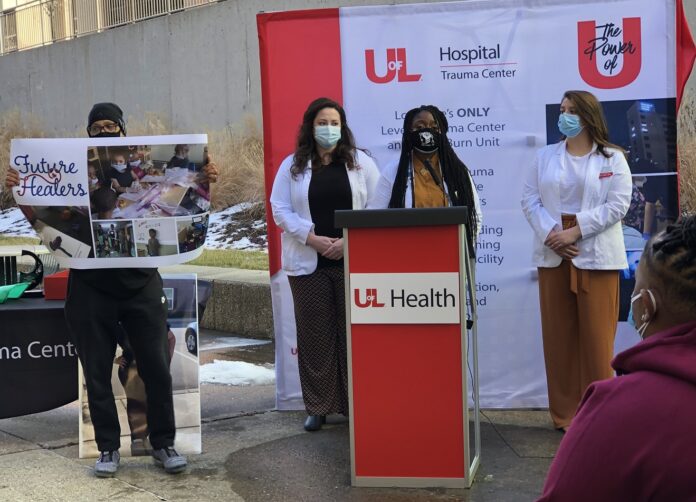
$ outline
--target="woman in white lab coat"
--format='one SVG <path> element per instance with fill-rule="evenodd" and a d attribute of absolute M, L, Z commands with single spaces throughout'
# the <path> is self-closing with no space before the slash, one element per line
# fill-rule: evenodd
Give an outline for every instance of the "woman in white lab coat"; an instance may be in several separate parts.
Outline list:
<path fill-rule="evenodd" d="M 631 175 L 623 150 L 608 142 L 608 131 L 600 103 L 594 95 L 585 91 L 566 91 L 561 102 L 558 126 L 563 138 L 561 142 L 539 149 L 527 173 L 522 200 L 523 211 L 534 232 L 534 262 L 538 269 L 543 342 L 548 388 L 550 414 L 557 429 L 564 431 L 569 427 L 586 387 L 594 381 L 613 377 L 611 362 L 619 307 L 619 270 L 627 267 L 621 220 L 628 210 L 631 197 Z"/>
<path fill-rule="evenodd" d="M 329 414 L 348 414 L 348 384 L 342 230 L 334 227 L 334 210 L 365 208 L 379 178 L 379 171 L 370 157 L 355 146 L 354 138 L 347 124 L 344 110 L 338 103 L 326 98 L 319 98 L 308 105 L 299 131 L 295 153 L 283 160 L 275 178 L 270 199 L 274 221 L 282 230 L 282 266 L 288 277 L 293 298 L 297 332 L 298 364 L 303 397 L 308 416 L 303 427 L 309 431 L 319 430 Z"/>

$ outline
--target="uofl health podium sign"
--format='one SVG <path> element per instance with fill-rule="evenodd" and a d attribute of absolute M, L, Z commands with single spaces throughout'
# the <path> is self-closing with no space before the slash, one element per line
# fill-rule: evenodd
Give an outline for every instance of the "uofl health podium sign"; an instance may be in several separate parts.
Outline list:
<path fill-rule="evenodd" d="M 478 379 L 475 310 L 475 294 L 464 225 L 467 208 L 440 208 L 436 209 L 394 209 L 370 211 L 336 211 L 336 227 L 344 227 L 347 334 L 349 381 L 352 484 L 359 486 L 421 486 L 466 487 L 470 485 L 479 462 Z"/>
<path fill-rule="evenodd" d="M 391 324 L 396 323 L 460 323 L 459 300 L 459 276 L 457 272 L 441 272 L 439 273 L 384 273 L 370 274 L 352 273 L 350 277 L 352 296 L 350 318 L 355 323 Z"/>

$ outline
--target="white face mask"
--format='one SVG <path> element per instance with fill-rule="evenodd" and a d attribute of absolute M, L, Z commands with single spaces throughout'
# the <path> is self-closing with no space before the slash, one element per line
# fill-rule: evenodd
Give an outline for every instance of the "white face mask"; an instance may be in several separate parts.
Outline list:
<path fill-rule="evenodd" d="M 633 303 L 641 297 L 641 292 L 631 297 L 631 309 L 629 313 L 628 321 L 637 331 L 641 339 L 645 339 L 644 334 L 652 319 L 648 320 L 649 315 L 645 311 L 641 317 L 642 323 L 640 327 L 636 326 L 633 318 L 633 314 L 632 307 Z M 653 305 L 653 309 L 654 313 L 657 311 L 657 307 L 655 298 L 651 290 L 647 289 L 647 292 L 650 298 Z"/>
<path fill-rule="evenodd" d="M 138 167 L 141 163 L 141 161 L 139 160 L 133 160 L 135 161 L 131 161 L 130 164 L 133 167 Z"/>
<path fill-rule="evenodd" d="M 112 163 L 111 166 L 120 173 L 121 173 L 125 172 L 126 168 L 127 167 L 125 163 Z"/>
<path fill-rule="evenodd" d="M 91 185 L 95 185 L 98 184 L 99 180 L 96 178 L 90 178 L 90 181 Z"/>

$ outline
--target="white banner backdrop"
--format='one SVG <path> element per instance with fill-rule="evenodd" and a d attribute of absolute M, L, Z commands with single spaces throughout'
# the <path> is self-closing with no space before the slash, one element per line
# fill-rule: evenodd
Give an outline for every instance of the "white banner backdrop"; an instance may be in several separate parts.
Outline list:
<path fill-rule="evenodd" d="M 338 12 L 343 103 L 358 145 L 369 150 L 381 168 L 399 157 L 404 114 L 410 109 L 425 104 L 435 105 L 447 115 L 452 145 L 472 173 L 482 205 L 483 224 L 477 245 L 476 289 L 478 297 L 480 394 L 482 407 L 545 407 L 547 399 L 539 314 L 537 272 L 531 261 L 533 236 L 520 208 L 523 174 L 537 149 L 561 139 L 556 126 L 563 91 L 574 89 L 589 90 L 602 101 L 610 128 L 610 139 L 631 152 L 629 164 L 634 173 L 675 177 L 676 157 L 666 152 L 663 166 L 651 161 L 647 169 L 637 153 L 635 135 L 628 128 L 629 117 L 649 113 L 651 123 L 670 132 L 662 134 L 662 149 L 672 152 L 676 139 L 675 114 L 676 78 L 675 0 L 474 0 L 465 2 L 341 8 Z M 272 277 L 277 349 L 277 402 L 280 409 L 302 408 L 296 364 L 292 303 L 282 271 Z M 639 336 L 624 323 L 618 324 L 616 352 L 635 344 Z M 647 138 L 652 125 L 636 134 Z"/>
<path fill-rule="evenodd" d="M 675 98 L 675 76 L 674 3 L 649 0 L 627 0 L 594 2 L 489 0 L 455 3 L 342 9 L 340 15 L 344 100 L 348 121 L 360 146 L 368 148 L 382 166 L 398 157 L 404 112 L 422 104 L 433 104 L 444 111 L 449 121 L 449 136 L 458 155 L 471 170 L 482 203 L 483 227 L 477 245 L 477 292 L 479 304 L 479 360 L 482 407 L 523 407 L 548 405 L 541 340 L 536 268 L 531 265 L 532 233 L 519 207 L 524 171 L 537 149 L 547 144 L 547 134 L 558 137 L 557 131 L 547 131 L 547 105 L 558 105 L 566 89 L 588 89 L 602 101 Z M 599 50 L 592 54 L 592 63 L 614 88 L 594 88 L 580 75 L 580 58 L 591 56 L 582 52 L 588 41 L 580 36 L 579 22 L 594 21 L 596 28 L 591 32 Z M 625 85 L 624 56 L 613 57 L 630 43 L 640 55 L 640 73 Z M 638 18 L 641 26 L 637 36 L 623 27 L 627 18 Z M 627 337 L 618 336 L 618 350 L 639 340 L 629 332 Z M 391 77 L 390 81 L 376 84 L 374 77 Z M 605 71 L 605 64 L 617 66 Z"/>

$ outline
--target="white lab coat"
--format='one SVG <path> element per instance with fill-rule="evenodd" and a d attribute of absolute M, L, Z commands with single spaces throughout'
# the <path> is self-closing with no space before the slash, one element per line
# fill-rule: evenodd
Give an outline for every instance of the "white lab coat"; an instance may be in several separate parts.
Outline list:
<path fill-rule="evenodd" d="M 285 158 L 278 170 L 273 185 L 270 200 L 274 221 L 283 231 L 281 236 L 282 256 L 282 268 L 291 276 L 312 274 L 317 268 L 317 252 L 306 244 L 308 234 L 314 227 L 311 216 L 308 194 L 312 173 L 311 162 L 303 174 L 293 177 L 291 171 L 293 154 Z M 379 171 L 373 160 L 363 152 L 357 149 L 357 167 L 352 170 L 346 168 L 351 189 L 353 209 L 365 209 L 368 198 L 374 191 L 379 178 Z"/>
<path fill-rule="evenodd" d="M 625 157 L 619 150 L 608 148 L 606 152 L 612 154 L 609 158 L 595 152 L 591 154 L 585 175 L 584 188 L 580 212 L 575 215 L 582 235 L 578 243 L 579 255 L 571 261 L 579 269 L 613 270 L 627 268 L 627 263 L 621 221 L 629 207 L 632 190 L 631 174 Z M 551 268 L 560 265 L 562 258 L 544 244 L 549 232 L 557 225 L 561 227 L 560 174 L 565 164 L 565 141 L 539 149 L 533 162 L 527 170 L 521 205 L 524 213 L 535 234 L 533 258 L 535 266 Z"/>

